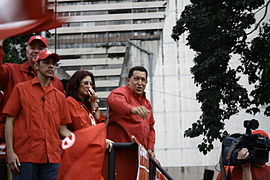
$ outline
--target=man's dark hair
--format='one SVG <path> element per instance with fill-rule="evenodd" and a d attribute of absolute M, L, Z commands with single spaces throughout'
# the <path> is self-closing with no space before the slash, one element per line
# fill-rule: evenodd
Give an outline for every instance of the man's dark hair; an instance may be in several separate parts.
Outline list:
<path fill-rule="evenodd" d="M 148 73 L 146 69 L 147 68 L 145 68 L 142 66 L 136 66 L 132 67 L 129 71 L 128 76 L 128 78 L 131 78 L 133 74 L 134 71 L 139 71 L 147 73 L 146 74 L 146 79 L 148 77 Z"/>

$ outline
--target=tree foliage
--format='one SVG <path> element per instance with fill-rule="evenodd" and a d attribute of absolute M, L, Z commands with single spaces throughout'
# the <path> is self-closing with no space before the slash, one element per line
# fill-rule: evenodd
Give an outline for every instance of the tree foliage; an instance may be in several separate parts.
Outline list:
<path fill-rule="evenodd" d="M 3 62 L 16 63 L 20 64 L 24 62 L 26 58 L 26 53 L 25 55 L 27 43 L 28 39 L 33 35 L 31 33 L 30 35 L 16 36 L 9 38 L 4 40 L 3 45 L 3 49 L 5 53 L 5 55 L 3 61 Z"/>
<path fill-rule="evenodd" d="M 255 14 L 260 11 L 267 11 L 269 3 L 262 0 L 191 0 L 191 4 L 186 6 L 179 19 L 173 29 L 172 38 L 177 41 L 184 32 L 188 32 L 186 37 L 187 43 L 196 53 L 194 60 L 195 65 L 191 69 L 195 83 L 200 89 L 196 96 L 197 101 L 201 103 L 201 107 L 202 113 L 198 120 L 192 124 L 192 126 L 185 131 L 184 135 L 191 138 L 203 135 L 202 143 L 198 145 L 199 150 L 205 154 L 213 149 L 213 141 L 224 138 L 228 134 L 224 127 L 224 121 L 229 120 L 231 116 L 239 112 L 240 109 L 245 109 L 247 113 L 253 114 L 260 113 L 260 105 L 267 105 L 264 114 L 269 117 L 270 113 L 270 39 L 270 25 L 267 23 L 261 23 L 264 17 L 256 24 Z M 241 75 L 247 75 L 249 84 L 252 88 L 251 93 L 239 82 Z M 239 66 L 235 68 L 228 66 L 233 54 L 239 55 Z M 250 35 L 255 29 L 259 29 L 259 33 L 254 39 L 248 40 Z"/>

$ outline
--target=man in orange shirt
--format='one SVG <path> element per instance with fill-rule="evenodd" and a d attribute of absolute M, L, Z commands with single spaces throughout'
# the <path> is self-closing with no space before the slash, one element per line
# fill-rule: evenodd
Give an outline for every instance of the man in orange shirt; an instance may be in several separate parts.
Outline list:
<path fill-rule="evenodd" d="M 5 133 L 5 137 L 7 148 L 8 165 L 12 172 L 12 178 L 18 180 L 25 179 L 55 180 L 57 176 L 60 160 L 60 141 L 59 134 L 63 137 L 69 136 L 71 132 L 67 129 L 66 124 L 71 122 L 65 95 L 55 88 L 50 81 L 54 74 L 56 67 L 56 63 L 61 59 L 58 55 L 47 50 L 39 52 L 34 66 L 37 71 L 37 76 L 31 80 L 17 84 L 14 89 L 6 105 L 3 110 L 3 114 L 6 115 Z"/>
<path fill-rule="evenodd" d="M 40 51 L 45 49 L 48 48 L 48 44 L 47 39 L 39 35 L 35 35 L 35 36 L 30 37 L 28 41 L 26 51 L 26 55 L 28 60 L 23 63 L 24 64 L 6 63 L 2 64 L 2 61 L 4 54 L 2 47 L 2 40 L 0 40 L 0 86 L 2 89 L 4 93 L 3 105 L 5 105 L 10 95 L 16 84 L 22 82 L 27 81 L 32 79 L 36 76 L 36 72 L 34 69 L 34 61 L 37 55 Z M 58 89 L 64 93 L 64 89 L 62 84 L 60 80 L 54 75 L 52 76 L 51 77 L 51 83 Z M 4 120 L 4 116 L 1 123 L 1 118 L 0 121 L 0 129 L 2 125 L 3 127 Z M 0 136 L 4 136 L 3 135 L 4 132 L 0 132 Z M 3 111 L 0 111 L 0 116 L 2 112 Z"/>
<path fill-rule="evenodd" d="M 108 131 L 107 138 L 115 142 L 132 142 L 132 136 L 135 136 L 138 141 L 145 147 L 150 155 L 154 156 L 153 149 L 154 151 L 155 138 L 154 121 L 151 104 L 146 97 L 144 92 L 146 87 L 147 81 L 148 72 L 144 67 L 140 66 L 135 66 L 130 69 L 127 80 L 127 85 L 123 87 L 119 87 L 111 92 L 107 99 L 109 110 L 109 114 Z M 119 150 L 117 156 L 116 165 L 117 176 L 116 179 L 136 179 L 137 168 L 136 166 L 138 157 L 128 150 Z M 125 171 L 128 166 L 130 171 Z"/>

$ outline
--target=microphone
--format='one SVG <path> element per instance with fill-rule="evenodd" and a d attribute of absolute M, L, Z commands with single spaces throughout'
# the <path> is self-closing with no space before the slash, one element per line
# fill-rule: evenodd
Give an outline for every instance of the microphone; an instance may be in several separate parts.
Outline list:
<path fill-rule="evenodd" d="M 45 97 L 43 95 L 42 98 L 41 98 L 43 102 L 45 101 Z"/>

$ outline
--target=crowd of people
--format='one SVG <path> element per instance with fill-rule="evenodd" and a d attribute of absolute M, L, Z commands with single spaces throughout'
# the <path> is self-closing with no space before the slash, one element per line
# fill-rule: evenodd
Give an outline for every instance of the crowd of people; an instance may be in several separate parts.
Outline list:
<path fill-rule="evenodd" d="M 113 142 L 132 142 L 132 136 L 135 136 L 140 143 L 146 148 L 150 155 L 154 157 L 155 132 L 154 127 L 154 119 L 150 102 L 147 99 L 144 92 L 147 83 L 148 73 L 144 67 L 140 66 L 136 66 L 130 69 L 127 79 L 127 86 L 114 89 L 107 99 L 109 111 L 108 123 L 104 114 L 100 111 L 99 106 L 98 94 L 96 88 L 94 75 L 90 72 L 82 70 L 75 72 L 68 82 L 65 90 L 61 82 L 55 75 L 57 64 L 60 59 L 59 55 L 51 52 L 48 48 L 48 44 L 47 39 L 39 35 L 31 36 L 27 44 L 26 53 L 27 59 L 23 64 L 7 63 L 2 63 L 4 54 L 1 40 L 0 49 L 0 118 L 0 140 L 6 143 L 7 155 L 7 166 L 12 171 L 12 180 L 27 180 L 31 179 L 48 180 L 52 180 L 57 179 L 58 170 L 61 163 L 61 150 L 59 145 L 62 139 L 71 137 L 73 133 L 90 127 L 94 127 L 98 124 L 108 124 L 106 132 L 107 136 L 104 140 L 105 147 L 108 151 L 112 150 Z M 117 179 L 136 179 L 136 162 L 130 160 L 130 166 L 134 168 L 134 172 L 129 174 L 123 173 L 117 168 Z M 126 163 L 121 163 L 121 161 L 126 161 L 127 156 L 118 159 L 125 171 Z M 101 158 L 99 166 L 103 166 L 103 161 Z M 138 157 L 129 157 L 127 157 L 134 160 Z"/>

